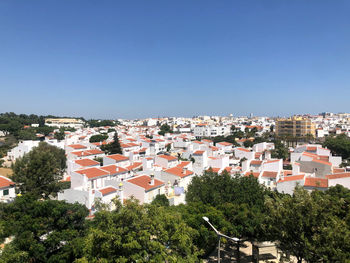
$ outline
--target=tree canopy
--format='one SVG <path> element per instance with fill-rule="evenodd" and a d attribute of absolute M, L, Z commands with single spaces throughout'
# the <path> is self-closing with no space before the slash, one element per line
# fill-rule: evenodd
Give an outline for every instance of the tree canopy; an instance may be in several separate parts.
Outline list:
<path fill-rule="evenodd" d="M 186 224 L 178 213 L 172 213 L 164 207 L 156 206 L 152 205 L 148 206 L 141 206 L 134 200 L 129 200 L 122 206 L 118 203 L 116 210 L 111 212 L 102 210 L 96 214 L 84 242 L 84 256 L 76 262 L 198 262 L 199 251 L 193 244 L 192 236 L 196 232 Z"/>
<path fill-rule="evenodd" d="M 90 137 L 89 142 L 92 143 L 97 142 L 101 142 L 107 139 L 108 137 L 108 135 L 98 134 L 96 135 L 94 135 Z"/>
<path fill-rule="evenodd" d="M 105 151 L 106 154 L 122 154 L 122 149 L 119 140 L 117 132 L 116 131 L 113 140 L 113 142 L 109 144 L 103 145 L 101 146 L 101 150 Z"/>
<path fill-rule="evenodd" d="M 172 131 L 171 128 L 168 124 L 163 124 L 162 126 L 161 124 L 160 131 L 158 133 L 159 135 L 163 135 L 163 136 L 167 133 L 173 133 L 173 129 Z"/>
<path fill-rule="evenodd" d="M 335 137 L 327 137 L 324 143 L 323 142 L 323 147 L 326 147 L 331 150 L 331 152 L 335 155 L 341 156 L 344 159 L 350 159 L 350 138 L 344 134 L 341 134 Z"/>
<path fill-rule="evenodd" d="M 84 236 L 84 232 L 86 227 L 85 219 L 88 214 L 88 210 L 83 206 L 78 204 L 68 204 L 62 201 L 48 200 L 43 201 L 37 200 L 33 196 L 26 195 L 16 198 L 14 202 L 9 204 L 2 204 L 0 207 L 0 225 L 2 225 L 4 230 L 0 234 L 0 238 L 12 237 L 13 239 L 9 244 L 5 245 L 0 261 L 1 263 L 24 262 L 73 262 L 76 257 L 80 256 L 76 248 L 80 238 Z"/>
<path fill-rule="evenodd" d="M 66 185 L 61 182 L 66 166 L 66 158 L 64 150 L 48 144 L 44 142 L 40 142 L 38 147 L 34 147 L 33 150 L 26 154 L 22 157 L 17 159 L 13 167 L 13 175 L 11 178 L 19 188 L 22 194 L 31 193 L 31 194 L 41 198 L 49 198 L 50 195 L 54 195 Z"/>
<path fill-rule="evenodd" d="M 295 256 L 300 263 L 304 260 L 308 262 L 346 262 L 350 257 L 350 235 L 349 222 L 344 217 L 349 218 L 348 213 L 348 204 L 344 207 L 344 201 L 339 196 L 344 196 L 349 202 L 349 190 L 339 189 L 331 189 L 325 192 L 315 191 L 310 194 L 305 190 L 298 186 L 292 196 L 288 195 L 283 195 L 277 196 L 273 199 L 269 198 L 267 200 L 268 215 L 271 221 L 269 232 L 272 236 L 271 240 L 277 240 L 279 248 L 284 252 L 287 257 L 291 255 Z M 338 197 L 332 196 L 335 191 L 338 195 Z M 337 215 L 337 211 L 344 211 Z"/>

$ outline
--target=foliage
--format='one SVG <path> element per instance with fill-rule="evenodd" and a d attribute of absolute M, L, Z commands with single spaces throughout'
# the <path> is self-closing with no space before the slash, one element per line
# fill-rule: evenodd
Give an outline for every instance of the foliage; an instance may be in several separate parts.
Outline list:
<path fill-rule="evenodd" d="M 209 218 L 212 224 L 214 224 L 218 229 L 224 233 L 230 232 L 231 226 L 227 220 L 222 212 L 213 206 L 204 204 L 200 202 L 194 202 L 184 205 L 182 204 L 178 206 L 170 206 L 169 209 L 176 212 L 180 213 L 186 224 L 196 231 L 193 237 L 193 241 L 194 245 L 200 249 L 204 253 L 203 256 L 207 256 L 216 248 L 217 244 L 217 236 L 213 230 L 208 226 L 207 222 L 203 220 L 204 216 Z"/>
<path fill-rule="evenodd" d="M 186 201 L 190 204 L 197 203 L 201 203 L 205 205 L 214 207 L 221 212 L 227 227 L 223 230 L 226 234 L 248 240 L 263 240 L 266 238 L 265 229 L 265 225 L 269 223 L 264 216 L 265 210 L 264 200 L 269 191 L 259 184 L 256 178 L 252 176 L 248 177 L 232 177 L 225 171 L 220 175 L 216 174 L 211 169 L 199 177 L 194 177 L 188 188 L 186 196 Z M 238 252 L 240 244 L 236 242 Z"/>
<path fill-rule="evenodd" d="M 98 127 L 110 126 L 114 126 L 117 124 L 114 121 L 110 120 L 97 120 L 91 119 L 87 121 L 87 123 L 91 128 Z"/>
<path fill-rule="evenodd" d="M 102 144 L 101 149 L 103 152 L 104 150 L 106 154 L 122 154 L 122 150 L 121 146 L 119 142 L 118 134 L 119 133 L 115 132 L 113 142 L 109 144 L 103 145 Z"/>
<path fill-rule="evenodd" d="M 72 262 L 77 255 L 75 249 L 77 243 L 79 243 L 79 239 L 83 236 L 85 228 L 85 218 L 89 211 L 84 207 L 78 204 L 69 204 L 62 201 L 47 200 L 43 201 L 37 200 L 31 196 L 26 195 L 21 197 L 17 197 L 13 203 L 9 204 L 3 204 L 0 208 L 0 222 L 2 222 L 4 229 L 2 233 L 2 238 L 11 236 L 15 239 L 4 247 L 0 261 L 1 263 L 10 262 Z"/>
<path fill-rule="evenodd" d="M 159 135 L 163 135 L 163 136 L 167 133 L 173 133 L 173 129 L 172 131 L 171 128 L 168 124 L 163 124 L 162 126 L 161 124 L 160 131 L 158 133 Z"/>
<path fill-rule="evenodd" d="M 163 194 L 161 195 L 157 195 L 153 201 L 152 200 L 152 205 L 163 206 L 168 207 L 169 205 L 169 201 L 167 197 Z"/>
<path fill-rule="evenodd" d="M 207 171 L 201 176 L 195 176 L 188 188 L 186 199 L 187 202 L 201 202 L 208 205 L 217 206 L 227 203 L 238 203 L 236 204 L 246 203 L 250 206 L 256 205 L 260 207 L 264 205 L 264 199 L 266 191 L 254 177 L 233 177 L 225 171 L 219 176 L 212 171 Z"/>
<path fill-rule="evenodd" d="M 253 145 L 256 143 L 252 141 L 247 139 L 248 140 L 245 140 L 243 144 L 244 146 L 244 147 L 248 148 L 253 146 Z"/>
<path fill-rule="evenodd" d="M 40 142 L 38 147 L 34 147 L 32 151 L 17 160 L 12 169 L 14 173 L 11 179 L 17 184 L 22 194 L 30 193 L 40 198 L 49 198 L 50 195 L 54 195 L 64 187 L 60 181 L 63 177 L 63 174 L 66 168 L 66 158 L 64 150 L 48 144 L 44 142 Z"/>
<path fill-rule="evenodd" d="M 93 159 L 101 164 L 99 165 L 102 166 L 103 166 L 103 157 L 97 157 L 95 158 Z"/>
<path fill-rule="evenodd" d="M 54 138 L 60 141 L 65 139 L 65 131 L 74 132 L 76 131 L 76 129 L 72 127 L 61 127 L 59 130 L 54 133 Z"/>
<path fill-rule="evenodd" d="M 271 157 L 274 158 L 281 159 L 285 160 L 289 158 L 289 152 L 287 147 L 279 140 L 275 139 L 274 141 L 275 149 L 271 151 Z"/>
<path fill-rule="evenodd" d="M 54 137 L 56 139 L 59 141 L 64 140 L 65 139 L 65 135 L 64 131 L 59 130 L 58 132 L 55 132 Z"/>
<path fill-rule="evenodd" d="M 192 236 L 196 233 L 193 229 L 187 226 L 178 213 L 172 213 L 164 207 L 154 206 L 141 206 L 134 200 L 128 200 L 124 206 L 117 204 L 117 209 L 111 212 L 103 210 L 95 214 L 95 218 L 85 240 L 84 253 L 84 257 L 76 262 L 198 262 L 198 258 L 199 252 L 193 244 Z"/>
<path fill-rule="evenodd" d="M 343 159 L 349 159 L 350 157 L 350 138 L 348 137 L 344 134 L 341 134 L 335 137 L 327 137 L 323 145 L 323 147 L 326 147 L 331 150 L 331 152 L 335 155 L 342 156 Z"/>
<path fill-rule="evenodd" d="M 0 158 L 1 158 L 7 155 L 7 153 L 11 148 L 15 147 L 15 146 L 17 142 L 16 138 L 12 135 L 8 135 L 2 139 L 0 143 Z"/>
<path fill-rule="evenodd" d="M 303 259 L 309 262 L 343 262 L 350 257 L 350 233 L 349 226 L 343 218 L 348 212 L 348 206 L 344 208 L 344 202 L 339 196 L 345 197 L 348 205 L 349 197 L 349 192 L 339 188 L 330 190 L 326 193 L 315 191 L 310 194 L 305 190 L 298 186 L 294 192 L 293 196 L 286 195 L 280 196 L 276 196 L 274 199 L 268 198 L 266 202 L 271 223 L 269 231 L 278 243 L 281 250 L 288 254 L 294 255 L 300 263 Z M 338 196 L 338 198 L 334 196 L 334 191 Z"/>
<path fill-rule="evenodd" d="M 5 132 L 6 136 L 10 134 L 14 136 L 18 139 L 23 139 L 21 140 L 30 139 L 38 139 L 34 137 L 36 133 L 44 134 L 46 136 L 52 132 L 56 128 L 54 127 L 45 126 L 45 118 L 58 118 L 55 116 L 50 115 L 46 116 L 40 116 L 32 114 L 31 115 L 21 114 L 18 115 L 12 112 L 8 113 L 0 113 L 0 130 Z M 39 127 L 32 127 L 24 128 L 24 126 L 30 126 L 33 124 L 39 124 Z"/>
<path fill-rule="evenodd" d="M 108 137 L 108 135 L 96 134 L 98 135 L 94 135 L 90 137 L 89 142 L 92 143 L 97 142 L 101 142 L 107 139 Z"/>

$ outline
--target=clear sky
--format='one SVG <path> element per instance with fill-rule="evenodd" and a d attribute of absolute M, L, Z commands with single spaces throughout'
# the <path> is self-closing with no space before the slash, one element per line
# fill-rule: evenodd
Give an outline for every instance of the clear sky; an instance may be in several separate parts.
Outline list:
<path fill-rule="evenodd" d="M 282 116 L 297 113 L 316 113 L 324 111 L 341 112 L 350 112 L 350 1 L 343 0 L 244 0 L 240 1 L 232 0 L 178 0 L 174 1 L 160 0 L 89 1 L 69 0 L 0 0 L 0 112 L 7 112 L 83 116 L 87 118 L 135 118 L 165 116 L 222 115 L 245 115 L 251 113 L 258 115 Z"/>

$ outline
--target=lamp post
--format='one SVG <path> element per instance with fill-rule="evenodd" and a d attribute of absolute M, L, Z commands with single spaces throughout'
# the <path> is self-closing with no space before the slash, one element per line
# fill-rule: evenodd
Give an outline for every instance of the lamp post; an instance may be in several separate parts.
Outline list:
<path fill-rule="evenodd" d="M 201 217 L 210 225 L 217 235 L 219 239 L 218 244 L 218 262 L 220 263 L 220 251 L 221 237 L 223 237 L 227 239 L 231 240 L 235 242 L 239 242 L 241 240 L 238 238 L 234 237 L 230 237 L 226 235 L 223 234 L 216 229 L 210 222 L 208 217 Z"/>

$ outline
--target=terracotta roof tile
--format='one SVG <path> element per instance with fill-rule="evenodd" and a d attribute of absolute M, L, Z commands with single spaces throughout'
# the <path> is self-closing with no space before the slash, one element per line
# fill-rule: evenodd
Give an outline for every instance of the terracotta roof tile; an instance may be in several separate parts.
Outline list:
<path fill-rule="evenodd" d="M 111 187 L 107 187 L 102 189 L 98 189 L 99 193 L 100 191 L 102 195 L 105 196 L 109 194 L 111 194 L 117 192 L 117 189 L 115 187 L 109 186 Z"/>
<path fill-rule="evenodd" d="M 331 179 L 347 178 L 350 177 L 350 172 L 342 172 L 344 173 L 339 173 L 327 175 L 326 178 Z"/>
<path fill-rule="evenodd" d="M 165 184 L 164 182 L 156 179 L 154 179 L 154 184 L 152 185 L 150 184 L 151 180 L 151 177 L 146 175 L 142 175 L 142 176 L 135 177 L 128 180 L 126 181 L 128 182 L 136 185 L 141 187 L 145 189 L 145 191 L 149 191 L 156 188 L 160 187 Z"/>
<path fill-rule="evenodd" d="M 11 186 L 14 185 L 14 181 L 13 183 L 10 179 L 3 176 L 0 176 L 0 188 L 6 188 Z"/>
<path fill-rule="evenodd" d="M 308 187 L 312 187 L 327 188 L 328 186 L 328 179 L 321 178 L 309 177 L 304 179 L 306 180 L 305 181 L 304 186 Z"/>
<path fill-rule="evenodd" d="M 101 177 L 109 175 L 109 173 L 108 172 L 98 168 L 94 167 L 81 170 L 79 170 L 74 172 L 84 175 L 90 179 L 97 178 L 97 177 Z"/>
<path fill-rule="evenodd" d="M 129 159 L 129 158 L 120 154 L 115 154 L 106 156 L 107 157 L 114 160 L 118 162 L 124 161 L 128 161 Z"/>
<path fill-rule="evenodd" d="M 277 172 L 269 171 L 264 171 L 262 175 L 262 177 L 272 178 L 276 178 L 278 173 Z"/>
<path fill-rule="evenodd" d="M 184 170 L 183 168 L 178 167 L 175 167 L 165 170 L 165 172 L 175 175 L 182 178 L 193 174 L 193 172 L 188 170 Z"/>
<path fill-rule="evenodd" d="M 74 162 L 78 164 L 78 165 L 86 167 L 87 166 L 93 166 L 101 164 L 97 161 L 89 159 L 79 159 L 81 160 L 77 160 Z"/>
<path fill-rule="evenodd" d="M 165 159 L 169 161 L 173 161 L 177 160 L 177 158 L 173 156 L 167 155 L 158 155 L 158 157 Z"/>

